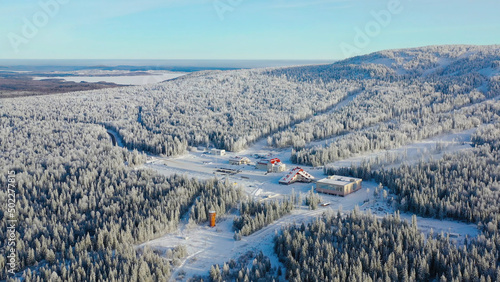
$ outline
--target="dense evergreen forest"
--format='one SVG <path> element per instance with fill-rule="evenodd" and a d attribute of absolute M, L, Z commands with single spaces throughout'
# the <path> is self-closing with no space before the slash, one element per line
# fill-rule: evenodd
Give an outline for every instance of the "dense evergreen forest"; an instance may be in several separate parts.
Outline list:
<path fill-rule="evenodd" d="M 500 52 L 496 46 L 435 46 L 431 47 L 403 50 L 386 51 L 339 62 L 330 65 L 274 69 L 198 72 L 167 82 L 147 86 L 118 88 L 31 98 L 16 99 L 14 103 L 5 102 L 2 110 L 5 115 L 42 121 L 46 120 L 98 124 L 117 132 L 127 148 L 156 154 L 173 155 L 184 153 L 189 146 L 213 146 L 233 151 L 240 151 L 260 138 L 268 136 L 269 144 L 280 147 L 293 146 L 299 150 L 307 150 L 301 155 L 315 155 L 317 150 L 329 150 L 325 148 L 317 148 L 310 152 L 305 147 L 309 141 L 330 138 L 376 127 L 410 126 L 419 127 L 418 119 L 433 120 L 462 108 L 497 97 L 500 90 L 499 70 Z M 425 136 L 431 136 L 453 129 L 448 124 L 438 130 L 427 132 Z M 336 159 L 332 157 L 303 163 L 319 163 Z M 463 126 L 471 126 L 476 121 L 467 121 Z M 413 140 L 423 136 L 412 136 L 409 140 Z M 303 162 L 300 155 L 296 162 Z M 381 138 L 392 133 L 387 131 Z M 399 141 L 392 146 L 408 140 Z"/>
<path fill-rule="evenodd" d="M 317 166 L 368 151 L 395 148 L 419 140 L 455 130 L 474 128 L 483 123 L 489 123 L 492 115 L 498 116 L 498 98 L 500 94 L 500 77 L 492 73 L 499 72 L 500 52 L 498 48 L 484 49 L 469 48 L 462 46 L 441 46 L 406 50 L 385 51 L 340 62 L 329 68 L 314 69 L 310 67 L 285 69 L 280 71 L 298 81 L 327 80 L 329 76 L 336 77 L 340 72 L 344 75 L 349 68 L 356 69 L 360 80 L 376 80 L 375 86 L 363 90 L 348 105 L 326 114 L 316 116 L 289 129 L 274 134 L 268 141 L 275 146 L 294 146 L 292 160 L 297 163 Z M 325 139 L 327 144 L 312 146 L 307 146 L 307 142 Z M 466 52 L 474 52 L 469 57 Z M 318 77 L 312 74 L 319 73 Z"/>
<path fill-rule="evenodd" d="M 226 184 L 215 180 L 203 181 L 176 176 L 167 178 L 146 170 L 134 170 L 134 166 L 142 163 L 146 157 L 139 153 L 112 146 L 106 131 L 102 126 L 58 121 L 33 120 L 28 118 L 0 118 L 0 131 L 2 135 L 0 146 L 2 151 L 0 185 L 7 187 L 9 171 L 15 171 L 15 190 L 16 196 L 15 217 L 18 221 L 15 235 L 18 259 L 17 274 L 28 281 L 165 281 L 172 271 L 166 260 L 150 250 L 139 256 L 132 246 L 176 229 L 180 218 L 196 202 L 202 201 L 212 208 L 212 204 L 204 195 L 224 195 L 237 201 L 241 192 Z M 6 256 L 0 256 L 1 280 L 7 277 Z M 2 220 L 0 236 L 7 239 L 7 220 Z M 5 250 L 7 241 L 2 240 L 0 249 Z M 1 198 L 7 199 L 6 190 L 1 190 Z M 5 219 L 7 215 L 3 209 L 0 216 Z M 234 203 L 227 200 L 228 207 Z"/>
<path fill-rule="evenodd" d="M 240 210 L 241 215 L 235 218 L 233 224 L 235 230 L 235 240 L 241 239 L 241 236 L 247 236 L 261 229 L 276 220 L 288 214 L 293 210 L 294 206 L 293 199 L 286 198 L 281 201 L 275 201 L 262 203 L 254 201 L 242 202 Z"/>
<path fill-rule="evenodd" d="M 5 115 L 36 120 L 46 120 L 98 124 L 116 132 L 127 148 L 156 154 L 173 155 L 184 153 L 189 146 L 215 146 L 233 151 L 237 151 L 260 138 L 320 112 L 327 110 L 351 92 L 359 88 L 359 83 L 353 82 L 331 85 L 290 82 L 285 79 L 266 75 L 260 70 L 240 70 L 236 71 L 216 71 L 195 73 L 175 80 L 149 86 L 120 88 L 40 97 L 15 99 L 16 103 L 4 103 L 3 110 Z M 301 107 L 295 107 L 300 99 Z"/>
<path fill-rule="evenodd" d="M 388 170 L 382 169 L 372 170 L 369 164 L 365 163 L 358 167 L 338 168 L 325 167 L 326 174 L 342 174 L 369 179 L 373 179 L 387 187 L 397 196 L 396 202 L 399 209 L 412 212 L 427 217 L 450 218 L 478 223 L 487 226 L 490 231 L 500 231 L 500 206 L 498 205 L 500 197 L 500 153 L 498 145 L 500 138 L 500 127 L 498 123 L 480 128 L 472 137 L 475 147 L 452 154 L 448 154 L 438 160 L 422 161 L 415 165 L 404 164 L 396 168 Z"/>
<path fill-rule="evenodd" d="M 217 215 L 222 216 L 232 209 L 237 207 L 235 206 L 245 198 L 243 190 L 239 187 L 232 189 L 226 189 L 230 185 L 227 183 L 218 182 L 216 186 L 212 189 L 208 189 L 201 191 L 201 195 L 196 199 L 190 211 L 190 222 L 194 222 L 199 223 L 209 221 L 209 211 L 215 211 Z"/>
<path fill-rule="evenodd" d="M 442 234 L 429 234 L 426 239 L 416 228 L 416 217 L 411 225 L 401 221 L 398 215 L 385 218 L 381 221 L 370 215 L 361 215 L 356 211 L 347 217 L 329 215 L 305 227 L 290 227 L 277 237 L 276 250 L 281 259 L 287 266 L 287 278 L 293 281 L 375 281 L 379 279 L 394 281 L 500 281 L 500 209 L 498 204 L 500 197 L 500 159 L 498 143 L 500 136 L 500 127 L 495 123 L 480 127 L 472 137 L 474 147 L 446 155 L 442 159 L 422 161 L 414 165 L 405 164 L 389 170 L 381 169 L 372 170 L 368 162 L 357 167 L 339 168 L 326 167 L 325 172 L 329 174 L 345 174 L 375 180 L 388 187 L 391 193 L 396 195 L 397 208 L 427 217 L 448 218 L 477 223 L 482 234 L 475 239 L 465 239 L 463 246 L 457 246 Z"/>
<path fill-rule="evenodd" d="M 270 281 L 284 277 L 292 281 L 413 281 L 417 280 L 454 281 L 500 281 L 499 257 L 500 199 L 499 169 L 500 161 L 500 48 L 496 46 L 441 46 L 380 52 L 335 63 L 330 65 L 250 70 L 197 72 L 171 81 L 139 87 L 127 87 L 36 97 L 2 99 L 0 107 L 0 186 L 15 185 L 15 205 L 13 214 L 0 209 L 0 237 L 9 238 L 7 218 L 18 220 L 15 234 L 18 259 L 16 278 L 28 281 L 167 281 L 175 264 L 188 252 L 179 246 L 169 260 L 150 248 L 138 249 L 136 245 L 174 231 L 183 217 L 193 223 L 204 223 L 211 208 L 222 215 L 238 207 L 241 215 L 234 220 L 235 239 L 251 234 L 290 212 L 299 200 L 293 197 L 281 201 L 261 203 L 247 199 L 242 190 L 225 181 L 215 179 L 203 181 L 182 176 L 162 176 L 141 166 L 146 160 L 146 153 L 171 156 L 182 154 L 194 146 L 212 146 L 238 152 L 264 137 L 275 148 L 293 147 L 292 162 L 317 166 L 373 150 L 393 148 L 451 131 L 477 128 L 470 149 L 412 165 L 407 164 L 391 169 L 372 169 L 369 163 L 343 169 L 324 168 L 328 174 L 347 174 L 376 180 L 389 188 L 399 209 L 429 217 L 448 218 L 477 223 L 482 234 L 457 246 L 441 234 L 421 235 L 414 225 L 402 221 L 397 214 L 380 220 L 356 211 L 346 217 L 327 215 L 308 225 L 286 227 L 276 238 L 276 252 L 286 269 L 271 268 L 268 258 L 257 254 L 253 266 L 240 262 L 213 267 L 209 274 L 212 280 Z M 304 199 L 311 209 L 317 208 L 320 200 L 312 191 Z M 0 281 L 8 277 L 6 256 L 0 256 Z M 125 148 L 112 146 L 107 130 L 115 132 Z M 1 189 L 0 198 L 9 199 L 8 189 Z M 2 239 L 0 249 L 5 254 L 8 241 Z"/>
<path fill-rule="evenodd" d="M 378 219 L 371 215 L 364 215 L 355 210 L 345 218 L 339 214 L 328 214 L 310 224 L 285 228 L 282 233 L 276 237 L 275 250 L 281 260 L 286 267 L 286 277 L 288 281 L 484 281 L 499 281 L 500 277 L 499 255 L 500 239 L 498 232 L 488 237 L 481 237 L 465 242 L 463 246 L 457 246 L 447 237 L 442 234 L 430 234 L 426 236 L 418 231 L 415 215 L 411 224 L 401 220 L 398 214 Z"/>
<path fill-rule="evenodd" d="M 417 117 L 411 116 L 382 124 L 366 129 L 349 133 L 338 137 L 335 141 L 323 147 L 303 148 L 292 151 L 292 161 L 299 163 L 318 166 L 334 161 L 343 159 L 366 152 L 380 150 L 397 148 L 411 143 L 415 141 L 432 137 L 444 133 L 449 133 L 474 128 L 484 124 L 495 123 L 500 122 L 500 102 L 496 100 L 491 100 L 443 113 Z"/>
<path fill-rule="evenodd" d="M 280 267 L 276 268 L 271 265 L 270 259 L 261 252 L 256 255 L 250 251 L 236 260 L 233 259 L 221 265 L 216 264 L 211 266 L 208 277 L 194 277 L 189 281 L 193 282 L 212 281 L 216 282 L 229 281 L 243 282 L 248 281 L 264 282 L 269 281 L 282 281 L 281 277 L 283 273 Z M 249 263 L 251 259 L 251 267 L 248 267 Z"/>

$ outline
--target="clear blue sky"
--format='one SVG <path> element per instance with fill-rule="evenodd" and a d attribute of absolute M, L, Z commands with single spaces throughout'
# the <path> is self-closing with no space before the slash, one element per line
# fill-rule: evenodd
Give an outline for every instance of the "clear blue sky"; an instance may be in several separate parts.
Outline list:
<path fill-rule="evenodd" d="M 0 59 L 339 59 L 358 53 L 362 54 L 387 49 L 443 44 L 500 44 L 500 1 L 496 0 L 338 0 L 170 0 L 100 0 L 18 0 L 14 1 L 0 0 Z M 391 14 L 391 21 L 374 24 L 375 18 L 372 13 L 383 10 Z M 373 29 L 362 44 L 356 44 L 357 30 L 365 30 L 367 26 Z M 399 2 L 398 13 L 390 13 L 387 7 L 391 1 Z M 41 3 L 52 3 L 52 9 L 44 9 Z M 29 28 L 32 24 L 37 28 L 36 32 Z M 229 2 L 236 4 L 229 8 Z"/>

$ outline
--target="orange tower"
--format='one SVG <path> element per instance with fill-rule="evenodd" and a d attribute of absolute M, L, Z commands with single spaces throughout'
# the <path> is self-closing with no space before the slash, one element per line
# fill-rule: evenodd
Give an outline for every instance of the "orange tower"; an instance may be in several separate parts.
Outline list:
<path fill-rule="evenodd" d="M 210 227 L 215 227 L 216 223 L 216 212 L 212 210 L 213 211 L 209 211 L 210 225 Z"/>

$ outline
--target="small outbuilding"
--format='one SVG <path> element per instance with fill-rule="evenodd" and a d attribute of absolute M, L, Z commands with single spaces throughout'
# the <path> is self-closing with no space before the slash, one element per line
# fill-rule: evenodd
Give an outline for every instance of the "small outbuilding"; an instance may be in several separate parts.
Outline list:
<path fill-rule="evenodd" d="M 210 153 L 213 155 L 217 155 L 221 156 L 226 155 L 226 151 L 223 149 L 214 149 L 216 148 L 212 149 L 211 148 Z"/>
<path fill-rule="evenodd" d="M 210 211 L 209 212 L 209 226 L 211 227 L 215 227 L 216 225 L 216 212 L 212 210 Z"/>
<path fill-rule="evenodd" d="M 258 161 L 255 166 L 256 168 L 257 169 L 262 170 L 266 170 L 267 172 L 267 168 L 268 166 L 269 160 L 260 160 L 262 161 Z"/>
<path fill-rule="evenodd" d="M 316 191 L 322 193 L 341 196 L 345 196 L 361 189 L 362 187 L 362 179 L 350 177 L 334 175 L 327 178 L 316 181 Z"/>

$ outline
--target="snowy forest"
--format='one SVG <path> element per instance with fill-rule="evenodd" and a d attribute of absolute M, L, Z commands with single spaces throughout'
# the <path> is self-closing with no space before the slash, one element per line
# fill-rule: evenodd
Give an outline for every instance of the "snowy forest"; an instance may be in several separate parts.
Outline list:
<path fill-rule="evenodd" d="M 19 224 L 16 234 L 18 241 L 19 268 L 27 281 L 100 281 L 104 280 L 151 281 L 163 281 L 170 276 L 171 268 L 163 259 L 151 250 L 138 257 L 132 245 L 153 238 L 175 229 L 181 217 L 197 202 L 206 203 L 207 208 L 213 208 L 212 195 L 222 194 L 237 201 L 240 193 L 231 186 L 215 180 L 201 181 L 180 176 L 167 178 L 148 170 L 133 170 L 134 166 L 144 162 L 145 156 L 112 145 L 104 128 L 96 125 L 50 121 L 36 121 L 18 118 L 1 118 L 0 125 L 2 136 L 2 151 L 7 153 L 0 160 L 2 169 L 15 171 L 17 201 L 16 208 Z M 7 278 L 5 257 L 1 256 L 2 279 Z M 7 238 L 6 221 L 2 220 L 1 238 Z M 6 173 L 0 177 L 0 183 L 7 184 Z M 2 199 L 7 198 L 6 191 L 2 190 Z M 226 206 L 232 205 L 229 199 Z"/>
<path fill-rule="evenodd" d="M 500 160 L 498 142 L 500 134 L 498 123 L 480 127 L 472 137 L 474 147 L 454 154 L 446 154 L 442 159 L 436 160 L 422 161 L 414 165 L 404 164 L 397 168 L 372 170 L 369 164 L 340 168 L 325 167 L 325 173 L 350 175 L 374 180 L 389 188 L 390 192 L 396 195 L 395 202 L 399 210 L 412 212 L 425 217 L 448 218 L 477 223 L 483 235 L 473 239 L 465 239 L 462 246 L 458 247 L 450 243 L 450 238 L 441 234 L 431 234 L 426 238 L 414 228 L 415 223 L 408 225 L 395 215 L 384 219 L 381 223 L 371 215 L 361 216 L 356 211 L 344 219 L 340 215 L 328 217 L 305 228 L 289 227 L 277 240 L 276 247 L 284 263 L 297 265 L 288 269 L 287 275 L 291 280 L 310 281 L 325 277 L 336 277 L 331 281 L 360 281 L 374 281 L 379 278 L 383 279 L 406 281 L 498 281 L 500 277 L 500 209 L 498 204 L 500 197 Z M 311 268 L 312 262 L 307 261 L 308 254 L 299 253 L 304 250 L 292 249 L 287 252 L 288 242 L 295 245 L 297 238 L 308 240 L 311 245 L 321 241 L 321 236 L 327 236 L 329 243 L 320 243 L 322 251 L 336 250 L 340 248 L 345 253 L 333 252 L 332 268 L 338 268 L 339 274 L 324 273 L 329 267 L 321 268 L 319 272 L 303 273 Z M 378 254 L 376 249 L 367 249 L 366 246 L 380 246 Z M 350 234 L 354 235 L 355 241 L 345 240 Z M 389 235 L 388 241 L 375 239 Z M 382 259 L 379 261 L 367 260 L 366 257 Z M 347 224 L 357 228 L 344 228 Z M 318 259 L 322 260 L 322 255 L 318 254 Z M 289 271 L 294 268 L 297 272 Z"/>
<path fill-rule="evenodd" d="M 235 230 L 235 239 L 239 239 L 263 228 L 272 222 L 290 213 L 294 206 L 293 200 L 287 198 L 280 201 L 267 202 L 263 204 L 254 201 L 242 202 L 240 210 L 241 215 L 234 219 L 233 225 Z"/>
<path fill-rule="evenodd" d="M 404 211 L 410 211 L 426 217 L 451 218 L 470 222 L 481 223 L 489 231 L 497 233 L 500 228 L 500 208 L 498 204 L 500 197 L 500 153 L 498 145 L 500 130 L 498 123 L 480 129 L 472 137 L 474 148 L 451 154 L 446 154 L 439 160 L 422 161 L 414 165 L 404 164 L 397 168 L 372 170 L 369 164 L 363 163 L 362 165 L 343 168 L 336 168 L 326 167 L 325 172 L 332 175 L 337 174 L 350 175 L 374 180 L 389 188 L 397 197 L 398 208 Z"/>
<path fill-rule="evenodd" d="M 175 155 L 184 153 L 189 147 L 201 146 L 222 148 L 231 151 L 240 151 L 264 136 L 270 145 L 280 147 L 293 146 L 297 151 L 294 155 L 296 162 L 318 165 L 367 149 L 388 148 L 458 128 L 469 128 L 477 125 L 477 119 L 458 112 L 479 103 L 486 103 L 495 98 L 500 90 L 500 80 L 497 74 L 500 63 L 500 50 L 492 46 L 435 46 L 415 49 L 386 51 L 342 61 L 330 65 L 284 68 L 228 71 L 205 71 L 195 73 L 166 82 L 147 86 L 118 88 L 29 98 L 16 99 L 17 103 L 4 103 L 3 108 L 4 115 L 43 121 L 49 120 L 100 125 L 115 132 L 127 148 L 156 154 Z M 444 118 L 453 120 L 435 129 L 426 128 L 427 122 L 433 123 Z M 322 139 L 329 145 L 307 148 L 306 143 Z M 405 139 L 391 135 L 404 134 L 417 128 L 420 133 Z M 354 140 L 365 142 L 362 148 L 345 147 Z M 382 141 L 367 144 L 366 137 L 373 134 L 379 134 L 370 138 Z"/>
<path fill-rule="evenodd" d="M 289 224 L 276 233 L 273 250 L 283 267 L 271 267 L 270 259 L 259 253 L 252 254 L 253 266 L 247 261 L 232 261 L 206 268 L 208 280 L 217 281 L 487 281 L 500 281 L 500 47 L 459 45 L 383 51 L 326 65 L 297 67 L 198 72 L 157 84 L 18 98 L 0 99 L 0 186 L 5 187 L 15 178 L 18 264 L 16 278 L 25 281 L 168 281 L 176 267 L 174 261 L 149 248 L 136 248 L 140 244 L 175 231 L 184 217 L 193 225 L 206 224 L 210 209 L 227 218 L 236 209 L 238 214 L 232 222 L 235 240 L 239 240 L 294 212 L 299 200 L 293 197 L 261 203 L 253 200 L 239 187 L 222 178 L 200 179 L 183 175 L 165 176 L 142 166 L 152 155 L 175 157 L 198 147 L 224 149 L 236 153 L 262 140 L 272 149 L 290 149 L 292 162 L 313 167 L 324 166 L 325 175 L 349 175 L 380 183 L 389 190 L 396 209 L 429 218 L 448 219 L 477 224 L 480 235 L 455 244 L 446 234 L 424 234 L 417 230 L 416 221 L 409 223 L 401 219 L 398 212 L 381 218 L 359 212 L 326 214 L 307 224 Z M 370 152 L 396 148 L 442 134 L 475 128 L 469 149 L 390 168 L 373 167 L 367 162 L 349 167 L 331 167 L 329 163 Z M 321 200 L 311 189 L 304 201 L 310 210 L 317 210 Z M 1 238 L 8 238 L 7 211 L 1 210 Z M 0 256 L 0 280 L 8 279 L 6 256 Z M 171 256 L 179 260 L 188 254 L 180 245 Z M 109 134 L 115 135 L 122 146 L 113 146 Z M 0 198 L 8 199 L 7 189 L 1 189 Z M 5 254 L 7 241 L 1 240 L 0 248 Z"/>
<path fill-rule="evenodd" d="M 455 130 L 474 128 L 483 123 L 492 123 L 498 114 L 498 96 L 500 92 L 500 77 L 493 75 L 498 68 L 500 54 L 498 49 L 494 49 L 479 51 L 472 56 L 465 56 L 469 50 L 463 47 L 446 48 L 440 47 L 430 47 L 416 50 L 386 51 L 355 59 L 362 62 L 383 63 L 364 66 L 364 76 L 358 79 L 376 81 L 375 85 L 360 92 L 348 105 L 330 113 L 317 116 L 299 124 L 292 128 L 274 134 L 268 141 L 275 146 L 293 146 L 295 150 L 292 157 L 295 162 L 301 164 L 320 165 L 367 151 L 395 148 L 412 142 Z M 312 81 L 311 70 L 307 69 L 290 69 L 289 74 L 297 80 Z M 352 60 L 346 60 L 335 65 L 343 72 L 352 67 L 354 74 L 361 74 L 358 65 L 352 66 Z M 324 144 L 310 147 L 305 144 L 317 140 L 325 140 Z M 321 78 L 328 73 L 335 71 L 334 69 L 323 69 Z M 374 68 L 370 72 L 367 68 Z"/>
<path fill-rule="evenodd" d="M 286 278 L 290 281 L 449 281 L 498 281 L 500 277 L 500 267 L 498 267 L 499 237 L 485 238 L 465 242 L 463 246 L 458 247 L 442 234 L 431 234 L 427 237 L 416 229 L 416 217 L 414 217 L 411 224 L 400 219 L 398 214 L 385 217 L 381 220 L 369 214 L 364 215 L 355 210 L 345 218 L 339 214 L 329 214 L 306 226 L 293 226 L 283 229 L 283 233 L 276 237 L 275 251 L 286 267 Z"/>

